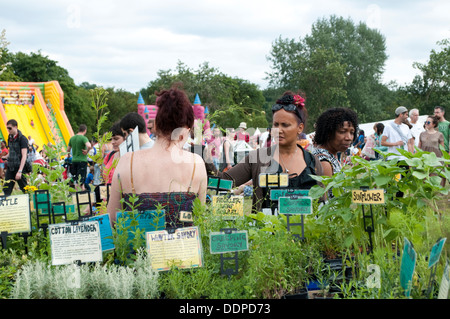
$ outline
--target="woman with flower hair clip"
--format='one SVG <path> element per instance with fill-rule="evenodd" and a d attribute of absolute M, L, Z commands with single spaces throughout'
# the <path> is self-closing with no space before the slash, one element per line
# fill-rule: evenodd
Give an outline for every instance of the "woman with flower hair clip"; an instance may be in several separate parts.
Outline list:
<path fill-rule="evenodd" d="M 224 179 L 233 180 L 233 185 L 237 187 L 251 181 L 254 187 L 253 196 L 253 211 L 261 211 L 262 205 L 264 201 L 268 196 L 268 189 L 259 187 L 259 175 L 262 173 L 272 174 L 281 173 L 287 173 L 289 176 L 289 188 L 309 189 L 317 183 L 310 175 L 322 175 L 322 167 L 318 159 L 309 152 L 297 144 L 298 137 L 303 131 L 305 127 L 307 119 L 307 111 L 305 105 L 305 100 L 302 95 L 287 91 L 283 95 L 272 107 L 273 119 L 271 133 L 276 142 L 275 145 L 258 149 L 250 152 L 241 162 L 225 172 L 218 172 L 210 162 L 206 160 L 208 175 L 213 175 L 218 176 Z"/>

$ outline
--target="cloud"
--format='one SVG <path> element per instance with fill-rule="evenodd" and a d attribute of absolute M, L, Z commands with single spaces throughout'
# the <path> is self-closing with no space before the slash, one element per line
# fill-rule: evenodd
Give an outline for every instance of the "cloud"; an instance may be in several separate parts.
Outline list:
<path fill-rule="evenodd" d="M 431 49 L 437 48 L 436 41 L 450 37 L 447 14 L 450 10 L 450 3 L 445 0 L 421 1 L 381 1 L 363 2 L 351 0 L 340 1 L 320 0 L 312 2 L 288 0 L 253 0 L 129 1 L 57 1 L 43 0 L 36 2 L 18 0 L 3 3 L 0 20 L 7 33 L 10 51 L 35 52 L 40 50 L 67 70 L 76 83 L 87 82 L 124 89 L 136 92 L 155 79 L 159 70 L 174 69 L 179 61 L 194 69 L 204 62 L 230 76 L 241 78 L 265 87 L 264 74 L 270 71 L 270 65 L 265 57 L 270 53 L 272 42 L 278 37 L 297 39 L 310 33 L 312 24 L 319 18 L 327 18 L 332 14 L 352 19 L 356 23 L 362 21 L 379 30 L 386 38 L 388 59 L 384 76 L 385 81 L 396 80 L 400 84 L 411 81 L 417 71 L 412 68 L 412 62 L 427 62 Z"/>

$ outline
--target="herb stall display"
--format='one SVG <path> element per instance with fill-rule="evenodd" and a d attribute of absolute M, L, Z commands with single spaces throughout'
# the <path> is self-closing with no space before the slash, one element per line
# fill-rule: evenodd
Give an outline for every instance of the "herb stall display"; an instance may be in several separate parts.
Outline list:
<path fill-rule="evenodd" d="M 450 249 L 444 239 L 450 237 L 450 213 L 440 202 L 448 197 L 448 188 L 440 186 L 440 177 L 448 177 L 448 153 L 438 160 L 428 153 L 406 154 L 411 170 L 400 169 L 394 161 L 367 161 L 354 157 L 352 166 L 346 167 L 335 177 L 317 177 L 325 187 L 315 187 L 308 192 L 308 206 L 302 202 L 293 203 L 309 214 L 272 215 L 260 212 L 247 214 L 234 213 L 229 202 L 220 200 L 202 205 L 198 199 L 194 203 L 192 216 L 196 237 L 196 247 L 201 247 L 201 264 L 179 268 L 175 262 L 153 269 L 146 240 L 151 233 L 146 226 L 153 222 L 154 239 L 158 238 L 156 232 L 164 230 L 164 224 L 157 220 L 157 213 L 140 218 L 139 207 L 132 207 L 127 215 L 119 219 L 109 238 L 111 248 L 102 252 L 101 261 L 52 266 L 52 244 L 49 236 L 37 227 L 36 212 L 30 209 L 31 231 L 25 253 L 25 244 L 18 234 L 10 234 L 5 246 L 0 251 L 0 297 L 36 299 L 43 298 L 88 299 L 112 298 L 221 299 L 276 299 L 305 298 L 366 299 L 428 299 L 449 296 L 441 289 L 440 282 L 448 282 L 448 261 Z M 378 200 L 381 195 L 379 191 L 367 197 L 360 194 L 353 198 L 354 191 L 363 189 L 383 190 L 384 202 L 372 206 L 373 222 L 372 237 L 366 232 L 361 204 L 353 200 Z M 237 266 L 237 271 L 229 275 L 221 273 L 221 255 L 231 255 L 237 258 L 228 267 Z M 53 184 L 34 184 L 37 189 L 48 189 L 53 200 L 64 200 L 56 190 L 64 182 L 55 180 Z M 331 187 L 335 196 L 322 205 L 318 200 Z M 58 215 L 54 224 L 61 225 L 68 222 Z M 176 256 L 183 250 L 175 250 L 173 244 L 170 252 Z M 235 235 L 226 237 L 226 229 L 232 229 Z M 400 189 L 405 195 L 400 198 L 394 196 Z M 403 175 L 399 180 L 394 177 L 398 174 Z M 159 245 L 154 253 L 162 251 Z M 162 204 L 157 211 L 165 209 Z"/>

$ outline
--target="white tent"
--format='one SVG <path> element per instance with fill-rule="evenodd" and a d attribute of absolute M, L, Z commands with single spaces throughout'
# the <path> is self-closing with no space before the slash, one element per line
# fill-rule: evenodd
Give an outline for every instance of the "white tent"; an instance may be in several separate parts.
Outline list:
<path fill-rule="evenodd" d="M 359 124 L 359 129 L 364 131 L 364 136 L 368 136 L 374 133 L 373 126 L 377 123 L 381 123 L 385 125 L 386 126 L 387 125 L 395 119 L 390 119 L 388 120 L 380 121 L 367 123 Z M 429 115 L 421 115 L 420 117 L 419 115 L 418 123 L 423 124 Z M 311 143 L 311 139 L 314 133 L 314 132 L 307 134 L 308 139 Z"/>

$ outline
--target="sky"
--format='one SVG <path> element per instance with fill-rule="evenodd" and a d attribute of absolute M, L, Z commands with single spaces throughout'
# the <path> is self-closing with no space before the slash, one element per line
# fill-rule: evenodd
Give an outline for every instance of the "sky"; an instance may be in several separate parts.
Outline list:
<path fill-rule="evenodd" d="M 179 60 L 194 71 L 205 62 L 228 76 L 244 79 L 256 84 L 262 89 L 267 87 L 266 75 L 271 71 L 271 64 L 267 59 L 274 41 L 279 37 L 298 40 L 310 34 L 312 25 L 319 19 L 334 15 L 349 18 L 356 24 L 362 22 L 379 31 L 385 37 L 387 58 L 383 78 L 384 84 L 394 80 L 399 85 L 410 83 L 419 70 L 413 68 L 413 62 L 427 63 L 432 49 L 441 50 L 436 42 L 450 37 L 450 0 L 416 1 L 402 1 L 320 0 L 313 1 L 293 0 L 150 0 L 146 1 L 86 0 L 43 0 L 37 1 L 3 0 L 0 13 L 0 30 L 5 29 L 10 52 L 41 52 L 67 70 L 77 85 L 87 82 L 101 86 L 137 92 L 156 79 L 160 70 L 174 70 Z"/>

